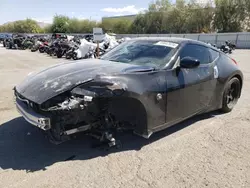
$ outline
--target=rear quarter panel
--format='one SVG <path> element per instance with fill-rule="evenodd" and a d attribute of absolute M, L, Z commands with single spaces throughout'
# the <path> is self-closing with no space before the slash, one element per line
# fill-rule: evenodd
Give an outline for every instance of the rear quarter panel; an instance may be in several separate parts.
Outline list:
<path fill-rule="evenodd" d="M 243 74 L 241 70 L 239 69 L 238 65 L 236 65 L 232 59 L 232 58 L 225 54 L 220 52 L 220 56 L 217 62 L 218 72 L 219 73 L 217 82 L 216 93 L 215 97 L 212 103 L 212 105 L 214 108 L 215 109 L 221 108 L 222 106 L 222 99 L 224 90 L 227 82 L 233 78 L 234 77 L 236 77 L 240 79 L 241 83 L 242 86 L 243 84 Z"/>

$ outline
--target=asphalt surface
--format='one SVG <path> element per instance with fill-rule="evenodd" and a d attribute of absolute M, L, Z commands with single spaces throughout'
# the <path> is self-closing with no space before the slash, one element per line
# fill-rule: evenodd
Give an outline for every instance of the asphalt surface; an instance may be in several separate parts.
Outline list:
<path fill-rule="evenodd" d="M 8 50 L 0 47 L 0 176 L 0 187 L 32 188 L 37 187 L 42 188 L 46 187 L 65 188 L 73 187 L 78 188 L 99 187 L 117 188 L 121 187 L 127 188 L 134 187 L 151 188 L 158 187 L 162 188 L 171 187 L 195 187 L 199 188 L 206 187 L 216 188 L 229 187 L 237 188 L 244 187 L 250 187 L 250 71 L 250 51 L 244 50 L 238 50 L 232 55 L 238 62 L 244 73 L 244 84 L 242 96 L 233 112 L 226 114 L 211 113 L 196 117 L 154 135 L 148 140 L 129 134 L 125 134 L 120 137 L 124 146 L 120 149 L 113 149 L 108 151 L 91 147 L 91 140 L 87 138 L 78 138 L 72 141 L 56 146 L 49 143 L 38 129 L 27 123 L 18 115 L 13 102 L 13 93 L 12 88 L 24 78 L 29 73 L 66 60 L 49 57 L 43 54 L 26 51 Z"/>

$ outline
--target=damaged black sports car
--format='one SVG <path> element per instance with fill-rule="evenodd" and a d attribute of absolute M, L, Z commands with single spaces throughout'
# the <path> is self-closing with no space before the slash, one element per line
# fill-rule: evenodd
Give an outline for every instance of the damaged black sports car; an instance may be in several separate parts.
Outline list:
<path fill-rule="evenodd" d="M 243 75 L 238 66 L 236 61 L 213 47 L 202 42 L 179 38 L 137 38 L 125 42 L 116 47 L 98 59 L 89 59 L 55 65 L 40 72 L 29 75 L 26 79 L 14 88 L 17 109 L 26 120 L 46 132 L 53 143 L 60 143 L 69 139 L 77 132 L 84 132 L 97 138 L 101 141 L 107 141 L 112 144 L 116 144 L 114 136 L 117 131 L 131 130 L 138 135 L 147 138 L 153 133 L 164 129 L 195 115 L 219 109 L 226 113 L 232 110 L 240 97 L 243 83 Z"/>

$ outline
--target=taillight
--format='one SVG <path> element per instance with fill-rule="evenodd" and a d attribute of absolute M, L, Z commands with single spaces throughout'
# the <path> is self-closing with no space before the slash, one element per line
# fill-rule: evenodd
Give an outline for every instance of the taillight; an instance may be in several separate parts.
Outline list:
<path fill-rule="evenodd" d="M 233 62 L 237 65 L 239 64 L 235 61 L 237 60 L 235 60 L 232 58 L 231 58 Z"/>

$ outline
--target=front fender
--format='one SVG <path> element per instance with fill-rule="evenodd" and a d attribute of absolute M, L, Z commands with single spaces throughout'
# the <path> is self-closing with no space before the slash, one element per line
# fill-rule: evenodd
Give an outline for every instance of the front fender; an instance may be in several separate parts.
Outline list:
<path fill-rule="evenodd" d="M 140 124 L 141 130 L 139 134 L 148 135 L 148 137 L 154 128 L 158 126 L 162 125 L 166 123 L 166 79 L 165 75 L 166 75 L 164 71 L 160 72 L 137 73 L 131 74 L 121 74 L 110 76 L 104 75 L 99 76 L 99 79 L 105 81 L 113 83 L 125 91 L 121 97 L 117 99 L 129 101 L 118 107 L 123 108 L 134 109 L 141 109 L 132 113 L 137 114 L 137 117 L 140 117 L 142 123 Z M 159 93 L 163 96 L 162 100 L 158 101 L 156 97 Z M 130 101 L 133 101 L 133 105 Z"/>

